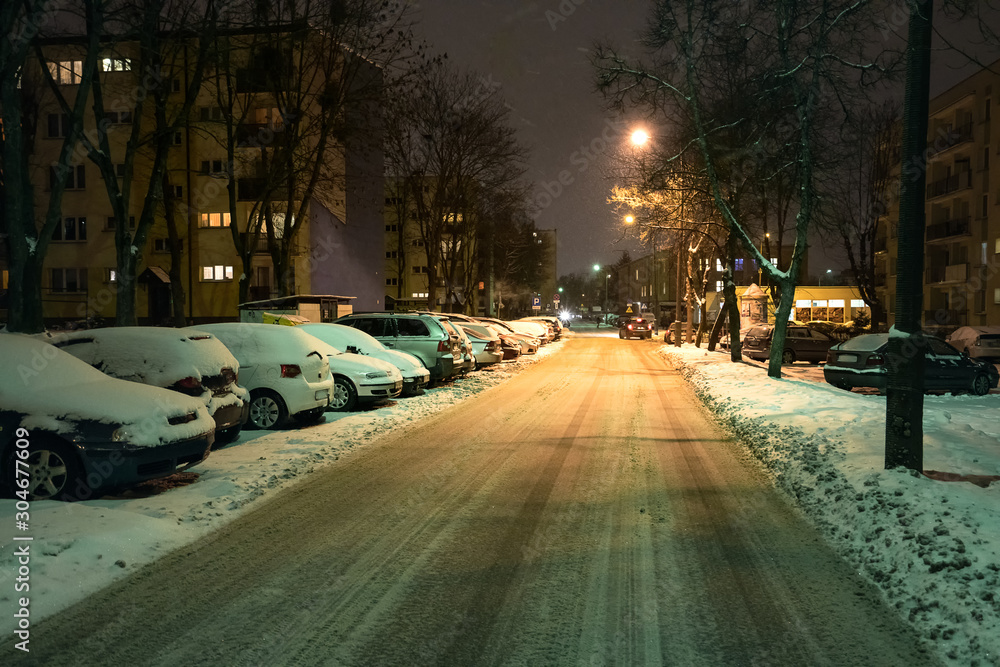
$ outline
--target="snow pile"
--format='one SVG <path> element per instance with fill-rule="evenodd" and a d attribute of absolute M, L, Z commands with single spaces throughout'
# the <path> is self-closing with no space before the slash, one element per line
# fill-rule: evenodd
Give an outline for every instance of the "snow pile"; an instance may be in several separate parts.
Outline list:
<path fill-rule="evenodd" d="M 391 402 L 381 407 L 350 413 L 327 412 L 319 424 L 278 431 L 244 431 L 236 442 L 211 454 L 206 461 L 186 472 L 132 489 L 120 496 L 109 496 L 79 503 L 48 501 L 30 503 L 30 531 L 18 535 L 31 536 L 30 591 L 14 591 L 18 569 L 14 550 L 24 542 L 0 541 L 0 609 L 12 611 L 0 616 L 0 636 L 10 637 L 18 621 L 12 616 L 18 597 L 29 596 L 32 624 L 84 598 L 125 575 L 179 547 L 191 543 L 235 519 L 256 500 L 372 442 L 381 435 L 437 413 L 502 382 L 559 350 L 558 344 L 541 347 L 538 354 L 498 364 L 417 396 Z M 149 391 L 177 397 L 204 410 L 196 400 L 167 390 L 129 383 L 130 394 L 119 391 L 123 405 Z M 12 530 L 15 525 L 15 500 L 0 499 L 0 523 Z M 103 383 L 126 386 L 125 381 L 111 379 L 74 358 L 83 378 L 101 377 Z M 64 356 L 65 352 L 25 337 L 26 344 Z M 30 363 L 31 347 L 9 357 Z M 141 408 L 148 414 L 148 400 Z M 10 371 L 16 377 L 16 361 Z"/>
<path fill-rule="evenodd" d="M 710 353 L 696 347 L 664 347 L 660 351 L 676 363 L 702 400 L 769 470 L 777 486 L 787 492 L 848 561 L 883 591 L 887 601 L 912 623 L 945 662 L 956 665 L 1000 664 L 1000 480 L 984 488 L 965 481 L 943 482 L 903 469 L 884 471 L 885 397 L 845 392 L 821 382 L 798 379 L 770 379 L 762 364 L 730 364 L 728 353 Z M 966 476 L 1000 476 L 1000 393 L 983 396 L 925 396 L 924 469 Z"/>

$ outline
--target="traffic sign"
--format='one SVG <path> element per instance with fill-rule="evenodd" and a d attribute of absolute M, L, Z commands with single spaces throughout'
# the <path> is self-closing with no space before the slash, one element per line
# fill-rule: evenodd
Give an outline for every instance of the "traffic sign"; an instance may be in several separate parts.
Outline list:
<path fill-rule="evenodd" d="M 541 308 L 541 302 L 540 297 L 534 296 L 536 297 L 532 297 L 532 309 L 535 310 L 540 310 Z"/>
<path fill-rule="evenodd" d="M 560 301 L 560 294 L 556 293 L 553 297 L 553 300 L 555 303 L 559 303 Z"/>
<path fill-rule="evenodd" d="M 625 314 L 631 314 L 633 313 L 632 309 L 631 304 L 628 304 L 625 312 L 627 313 Z"/>

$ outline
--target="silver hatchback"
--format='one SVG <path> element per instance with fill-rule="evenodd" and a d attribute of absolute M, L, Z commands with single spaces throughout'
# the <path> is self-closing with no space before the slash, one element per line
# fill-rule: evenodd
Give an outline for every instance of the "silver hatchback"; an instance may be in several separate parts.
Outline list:
<path fill-rule="evenodd" d="M 416 356 L 429 369 L 432 382 L 447 380 L 462 371 L 463 359 L 458 336 L 446 330 L 436 317 L 427 314 L 386 312 L 382 313 L 356 313 L 339 318 L 335 323 L 356 328 L 374 337 L 387 348 L 400 350 Z"/>

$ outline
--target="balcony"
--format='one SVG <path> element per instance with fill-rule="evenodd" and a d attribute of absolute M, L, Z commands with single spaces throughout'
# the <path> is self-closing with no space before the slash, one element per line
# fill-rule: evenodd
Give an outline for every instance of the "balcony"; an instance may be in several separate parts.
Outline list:
<path fill-rule="evenodd" d="M 973 124 L 970 122 L 956 128 L 941 128 L 936 135 L 933 141 L 929 142 L 927 147 L 929 157 L 945 151 L 957 145 L 973 141 Z"/>
<path fill-rule="evenodd" d="M 969 275 L 969 263 L 962 263 L 945 266 L 936 266 L 927 269 L 925 275 L 927 284 L 960 283 L 967 282 Z"/>
<path fill-rule="evenodd" d="M 926 187 L 926 195 L 927 199 L 931 199 L 965 189 L 971 188 L 971 171 L 963 171 L 930 183 Z"/>
<path fill-rule="evenodd" d="M 269 255 L 269 251 L 266 237 L 263 231 L 256 242 L 254 249 L 254 254 L 265 255 Z M 302 256 L 301 248 L 297 245 L 293 245 L 291 249 L 292 256 Z M 241 242 L 245 245 L 249 242 L 248 235 L 246 232 L 241 233 Z"/>
<path fill-rule="evenodd" d="M 257 201 L 263 195 L 266 185 L 266 179 L 262 178 L 239 178 L 237 182 L 237 199 L 240 201 Z"/>
<path fill-rule="evenodd" d="M 930 242 L 942 240 L 960 236 L 968 236 L 971 234 L 970 227 L 970 217 L 966 217 L 954 219 L 932 224 L 926 227 L 925 234 L 926 241 Z"/>
<path fill-rule="evenodd" d="M 272 123 L 244 123 L 237 126 L 235 139 L 239 147 L 246 148 L 265 147 L 285 144 L 286 136 L 283 125 Z"/>

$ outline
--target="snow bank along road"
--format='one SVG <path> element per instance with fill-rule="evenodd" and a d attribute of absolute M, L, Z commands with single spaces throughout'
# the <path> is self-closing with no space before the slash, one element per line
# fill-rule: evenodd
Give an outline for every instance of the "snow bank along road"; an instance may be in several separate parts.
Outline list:
<path fill-rule="evenodd" d="M 34 664 L 279 665 L 544 665 L 659 664 L 688 665 L 922 665 L 933 661 L 880 598 L 846 566 L 709 420 L 686 384 L 649 342 L 577 335 L 561 352 L 500 385 L 325 467 L 194 546 L 183 548 L 35 627 L 29 661 Z M 3 665 L 26 661 L 5 645 L 0 653 Z"/>

